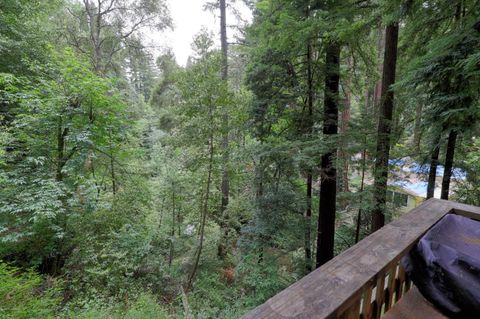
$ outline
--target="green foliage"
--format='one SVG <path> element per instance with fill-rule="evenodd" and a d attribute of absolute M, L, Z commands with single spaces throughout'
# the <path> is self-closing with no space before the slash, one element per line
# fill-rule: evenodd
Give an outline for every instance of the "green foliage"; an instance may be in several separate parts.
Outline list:
<path fill-rule="evenodd" d="M 393 128 L 391 158 L 410 156 L 413 162 L 426 162 L 436 138 L 455 128 L 460 132 L 455 165 L 468 172 L 455 191 L 455 200 L 480 205 L 478 122 L 480 94 L 478 1 L 461 1 L 462 10 L 446 1 L 298 1 L 276 0 L 249 1 L 255 15 L 240 45 L 229 44 L 229 80 L 222 78 L 222 56 L 214 46 L 213 33 L 201 29 L 191 45 L 195 52 L 185 68 L 177 64 L 172 50 L 165 48 L 156 60 L 142 36 L 148 29 L 165 30 L 171 23 L 165 1 L 35 1 L 15 0 L 0 3 L 0 226 L 0 258 L 20 268 L 11 268 L 0 262 L 0 317 L 10 318 L 200 318 L 238 318 L 307 273 L 306 247 L 314 250 L 318 217 L 321 156 L 328 150 L 340 147 L 336 161 L 338 179 L 335 254 L 354 244 L 357 217 L 360 213 L 360 240 L 370 232 L 373 188 L 369 185 L 374 158 L 383 47 L 380 34 L 384 24 L 400 20 L 400 43 Z M 341 47 L 340 134 L 334 138 L 323 135 L 323 116 L 326 45 L 335 40 Z M 225 210 L 221 207 L 224 171 L 229 177 L 229 203 Z M 313 175 L 312 199 L 307 198 L 307 178 Z M 53 278 L 65 280 L 61 291 Z M 44 281 L 31 267 L 48 277 Z M 235 8 L 235 1 L 229 1 L 228 10 Z M 305 218 L 310 203 L 312 217 Z M 387 217 L 396 217 L 392 208 Z"/>
<path fill-rule="evenodd" d="M 476 49 L 480 41 L 480 34 L 469 25 L 465 27 L 461 27 L 431 41 L 428 53 L 420 57 L 415 63 L 409 77 L 405 77 L 402 82 L 404 86 L 415 89 L 414 93 L 422 98 L 426 106 L 426 120 L 429 124 L 441 126 L 442 129 L 451 128 L 465 128 L 474 125 L 479 115 L 475 97 L 477 93 L 471 89 L 477 85 L 477 76 L 467 73 L 465 69 L 459 66 L 466 65 L 470 59 L 475 59 Z"/>
<path fill-rule="evenodd" d="M 480 178 L 479 174 L 480 154 L 480 143 L 477 137 L 473 137 L 469 140 L 463 141 L 462 146 L 457 152 L 461 155 L 457 157 L 457 162 L 461 168 L 466 171 L 466 178 L 462 180 L 458 181 L 459 185 L 456 189 L 453 198 L 456 201 L 462 202 L 477 206 L 480 206 Z"/>
<path fill-rule="evenodd" d="M 49 58 L 45 53 L 50 39 L 49 34 L 52 30 L 53 26 L 49 18 L 58 8 L 61 2 L 60 0 L 47 1 L 35 0 L 25 0 L 13 1 L 9 0 L 3 2 L 0 8 L 0 54 L 3 58 L 0 62 L 0 72 L 13 73 L 17 75 L 24 75 L 28 74 L 28 61 L 40 61 L 44 62 Z"/>
<path fill-rule="evenodd" d="M 237 268 L 238 275 L 242 280 L 248 297 L 245 298 L 245 305 L 248 309 L 266 301 L 266 300 L 298 279 L 295 273 L 293 273 L 288 269 L 291 265 L 290 256 L 281 251 L 271 250 L 265 253 L 259 263 L 259 255 L 253 254 L 247 254 Z"/>
<path fill-rule="evenodd" d="M 61 318 L 96 319 L 151 319 L 166 319 L 171 318 L 159 304 L 152 294 L 143 293 L 130 304 L 131 305 L 125 306 L 124 304 L 116 302 L 108 302 L 94 301 L 86 303 L 80 308 L 76 308 L 67 310 L 62 313 Z"/>
<path fill-rule="evenodd" d="M 84 169 L 85 163 L 93 152 L 98 152 L 99 156 L 121 156 L 123 152 L 113 147 L 121 147 L 127 137 L 122 131 L 126 117 L 122 100 L 111 81 L 97 77 L 91 72 L 86 64 L 77 59 L 71 51 L 67 50 L 61 54 L 52 56 L 53 63 L 45 66 L 34 64 L 30 66 L 37 76 L 29 80 L 4 82 L 4 94 L 16 107 L 16 113 L 9 113 L 12 117 L 11 126 L 15 128 L 11 136 L 11 143 L 15 146 L 5 155 L 11 164 L 9 169 L 2 172 L 0 198 L 2 205 L 0 216 L 2 239 L 7 245 L 6 249 L 1 251 L 3 257 L 15 253 L 24 253 L 27 265 L 39 265 L 45 257 L 65 254 L 65 240 L 70 237 L 67 233 L 69 225 L 68 219 L 77 213 L 85 199 L 78 195 L 78 186 L 88 178 L 89 171 Z M 98 161 L 98 167 L 112 163 Z M 81 172 L 84 174 L 72 174 L 72 172 Z"/>
<path fill-rule="evenodd" d="M 138 89 L 138 93 L 148 99 L 151 87 L 147 80 L 152 80 L 153 74 L 151 65 L 152 59 L 143 42 L 141 31 L 161 31 L 171 27 L 171 21 L 165 1 L 159 0 L 144 0 L 140 2 L 129 0 L 117 0 L 109 2 L 99 1 L 95 2 L 85 1 L 81 3 L 67 3 L 64 12 L 58 13 L 58 18 L 62 20 L 61 30 L 64 38 L 63 42 L 74 48 L 79 55 L 90 60 L 93 68 L 97 74 L 122 77 L 129 73 L 132 86 Z"/>
<path fill-rule="evenodd" d="M 33 270 L 23 272 L 17 268 L 11 267 L 2 262 L 0 262 L 0 296 L 0 317 L 7 319 L 15 319 L 54 318 L 59 302 L 57 283 L 52 278 L 48 278 L 46 281 Z"/>

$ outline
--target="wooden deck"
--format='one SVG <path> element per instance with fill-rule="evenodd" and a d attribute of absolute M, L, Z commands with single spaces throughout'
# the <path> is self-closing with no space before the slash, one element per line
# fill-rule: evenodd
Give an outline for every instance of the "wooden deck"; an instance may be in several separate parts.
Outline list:
<path fill-rule="evenodd" d="M 453 213 L 480 220 L 480 208 L 448 201 L 436 199 L 429 199 L 419 206 L 371 235 L 273 297 L 244 316 L 243 319 L 264 318 L 280 319 L 301 318 L 360 318 L 364 319 L 379 318 L 395 304 L 410 287 L 410 283 L 403 269 L 399 264 L 400 259 L 414 246 L 421 236 L 446 214 Z"/>
<path fill-rule="evenodd" d="M 417 288 L 413 287 L 381 318 L 384 319 L 417 319 L 421 318 L 434 319 L 448 319 L 433 307 L 420 293 Z"/>

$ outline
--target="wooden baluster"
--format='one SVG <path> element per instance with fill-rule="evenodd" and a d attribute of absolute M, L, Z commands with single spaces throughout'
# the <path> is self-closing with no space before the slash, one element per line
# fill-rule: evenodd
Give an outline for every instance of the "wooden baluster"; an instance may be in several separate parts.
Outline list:
<path fill-rule="evenodd" d="M 373 286 L 369 286 L 366 290 L 364 294 L 361 315 L 362 319 L 371 319 L 373 314 L 373 310 L 372 297 Z"/>
<path fill-rule="evenodd" d="M 376 290 L 376 295 L 374 303 L 373 312 L 373 318 L 379 319 L 381 315 L 382 308 L 384 299 L 384 292 L 385 278 L 385 274 L 381 273 L 380 273 L 377 281 Z"/>
<path fill-rule="evenodd" d="M 397 264 L 395 264 L 391 269 L 389 273 L 388 283 L 387 288 L 385 293 L 386 297 L 385 304 L 385 312 L 386 312 L 391 308 L 393 300 L 393 296 L 395 289 L 395 285 L 397 268 Z"/>
<path fill-rule="evenodd" d="M 400 263 L 399 265 L 397 282 L 396 289 L 396 293 L 395 302 L 398 302 L 401 298 L 403 294 L 404 286 L 404 284 L 406 280 L 406 275 L 404 267 Z"/>
<path fill-rule="evenodd" d="M 338 318 L 345 319 L 358 319 L 360 316 L 360 298 L 354 301 L 354 303 Z"/>

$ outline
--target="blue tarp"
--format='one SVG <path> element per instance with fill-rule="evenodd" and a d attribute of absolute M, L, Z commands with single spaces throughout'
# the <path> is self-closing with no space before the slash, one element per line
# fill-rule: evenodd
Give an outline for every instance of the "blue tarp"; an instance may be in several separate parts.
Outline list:
<path fill-rule="evenodd" d="M 443 218 L 424 235 L 418 243 L 402 261 L 405 268 L 412 280 L 424 297 L 450 318 L 480 318 L 480 222 L 459 215 L 449 214 Z"/>
<path fill-rule="evenodd" d="M 410 164 L 409 170 L 410 172 L 419 174 L 423 174 L 428 175 L 429 173 L 430 165 L 426 164 L 422 165 L 415 163 L 411 165 Z M 452 170 L 452 174 L 455 178 L 463 180 L 466 178 L 466 171 L 463 170 L 459 168 L 453 168 Z M 437 166 L 436 176 L 438 176 L 443 177 L 444 173 L 444 168 L 441 164 Z"/>
<path fill-rule="evenodd" d="M 430 164 L 421 164 L 412 162 L 407 158 L 398 158 L 396 159 L 389 159 L 388 162 L 389 165 L 401 168 L 405 167 L 411 173 L 427 175 L 429 174 Z M 452 168 L 452 174 L 454 178 L 464 180 L 467 174 L 463 169 L 457 168 Z M 437 166 L 436 176 L 443 177 L 444 173 L 444 168 L 441 164 Z"/>

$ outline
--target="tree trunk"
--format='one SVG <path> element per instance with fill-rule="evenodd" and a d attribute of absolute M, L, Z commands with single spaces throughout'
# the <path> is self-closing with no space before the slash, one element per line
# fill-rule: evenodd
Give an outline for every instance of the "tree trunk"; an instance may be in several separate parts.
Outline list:
<path fill-rule="evenodd" d="M 264 189 L 263 188 L 263 177 L 264 173 L 263 162 L 262 154 L 259 158 L 258 164 L 256 164 L 254 168 L 255 180 L 256 191 L 255 194 L 257 200 L 263 196 Z"/>
<path fill-rule="evenodd" d="M 339 154 L 340 154 L 340 158 L 342 165 L 342 180 L 343 192 L 350 192 L 349 185 L 349 160 L 347 151 L 346 150 L 345 139 L 343 136 L 343 140 Z M 350 101 L 345 103 L 345 108 L 341 115 L 341 133 L 344 134 L 348 131 L 348 123 L 350 120 Z"/>
<path fill-rule="evenodd" d="M 356 224 L 355 240 L 355 244 L 359 242 L 360 237 L 361 223 L 362 219 L 363 207 L 362 209 L 363 201 L 363 194 L 365 182 L 366 160 L 366 149 L 367 145 L 366 136 L 365 137 L 365 147 L 363 151 L 362 152 L 362 171 L 361 175 L 360 194 L 360 207 L 358 211 L 357 219 Z"/>
<path fill-rule="evenodd" d="M 117 192 L 117 186 L 115 170 L 114 162 L 115 162 L 114 158 L 113 145 L 111 133 L 111 130 L 109 130 L 110 148 L 110 168 L 111 172 L 112 192 L 114 196 L 115 196 Z"/>
<path fill-rule="evenodd" d="M 372 97 L 373 96 L 373 92 L 370 88 L 366 90 L 365 95 L 365 114 L 367 117 L 370 110 Z"/>
<path fill-rule="evenodd" d="M 307 170 L 306 187 L 307 206 L 305 214 L 305 239 L 304 247 L 305 253 L 305 269 L 306 273 L 312 272 L 311 229 L 312 203 L 313 170 L 310 166 Z M 314 94 L 313 89 L 313 81 L 312 58 L 312 48 L 310 40 L 308 40 L 307 45 L 307 86 L 308 84 L 307 94 L 308 117 L 306 121 L 306 131 L 308 135 L 313 134 L 313 127 L 314 123 L 313 116 Z M 307 9 L 306 17 L 310 16 L 309 7 Z"/>
<path fill-rule="evenodd" d="M 375 82 L 375 84 L 373 92 L 373 106 L 374 114 L 378 114 L 381 102 L 382 90 L 382 83 L 381 79 L 380 79 Z M 380 26 L 378 30 L 377 53 L 377 59 L 380 60 L 385 50 L 385 30 Z M 379 66 L 379 74 L 383 74 L 384 63 L 380 63 Z"/>
<path fill-rule="evenodd" d="M 384 62 L 382 80 L 382 97 L 380 105 L 377 141 L 376 158 L 374 170 L 374 205 L 372 217 L 372 225 L 371 230 L 373 232 L 381 228 L 385 222 L 385 209 L 388 173 L 388 163 L 390 148 L 390 143 L 392 124 L 392 119 L 394 104 L 394 94 L 391 88 L 395 81 L 398 38 L 398 23 L 391 23 L 386 27 L 385 38 L 385 47 Z"/>
<path fill-rule="evenodd" d="M 69 134 L 69 127 L 63 127 L 63 120 L 60 115 L 57 129 L 57 154 L 55 172 L 55 180 L 58 182 L 62 182 L 64 178 L 63 169 L 70 158 L 74 155 L 76 148 L 72 148 L 70 152 L 66 155 L 66 139 Z M 53 256 L 45 256 L 42 261 L 41 270 L 53 276 L 57 275 L 59 271 L 64 264 L 66 257 L 64 250 L 65 244 L 65 237 L 63 237 L 57 241 L 57 253 Z M 56 218 L 58 218 L 57 222 L 63 226 L 64 233 L 68 233 L 67 229 L 68 215 L 61 215 Z M 63 207 L 67 210 L 67 198 L 62 195 L 61 202 Z"/>
<path fill-rule="evenodd" d="M 228 44 L 227 39 L 226 16 L 226 0 L 220 0 L 220 32 L 221 40 L 222 62 L 222 79 L 225 81 L 229 80 L 228 79 Z"/>
<path fill-rule="evenodd" d="M 110 160 L 111 171 L 112 187 L 112 192 L 115 197 L 117 190 L 116 177 L 114 165 L 114 157 L 112 152 Z"/>
<path fill-rule="evenodd" d="M 345 85 L 343 90 L 345 94 L 343 109 L 341 113 L 340 129 L 341 139 L 339 154 L 339 158 L 342 166 L 342 192 L 349 192 L 349 160 L 348 154 L 346 149 L 347 143 L 346 135 L 351 116 L 351 93 L 350 88 L 351 84 L 351 80 L 349 78 L 344 81 Z M 351 66 L 351 58 L 349 57 L 347 61 L 347 64 L 350 69 Z M 346 202 L 342 203 L 342 207 L 345 208 L 347 204 Z"/>
<path fill-rule="evenodd" d="M 441 195 L 441 199 L 448 200 L 449 196 L 450 182 L 451 179 L 454 160 L 455 146 L 456 145 L 457 133 L 455 130 L 451 130 L 449 134 L 447 146 L 444 171 L 442 183 Z"/>
<path fill-rule="evenodd" d="M 230 187 L 228 169 L 229 155 L 228 146 L 229 148 L 228 124 L 229 120 L 227 111 L 225 109 L 223 117 L 224 133 L 222 141 L 223 155 L 223 167 L 221 187 L 222 196 L 220 213 L 221 217 L 221 227 L 223 235 L 217 248 L 217 255 L 221 260 L 225 259 L 227 252 L 226 243 L 228 239 L 228 226 L 225 221 L 227 216 L 225 214 L 229 201 L 229 197 Z M 221 40 L 222 62 L 222 79 L 227 86 L 228 76 L 228 48 L 226 22 L 226 0 L 220 0 L 220 30 Z"/>
<path fill-rule="evenodd" d="M 432 154 L 431 153 L 430 167 L 428 181 L 427 190 L 427 194 L 426 198 L 428 199 L 434 197 L 435 186 L 436 182 L 437 171 L 439 155 L 440 148 L 439 145 L 441 137 L 440 133 L 436 138 L 434 142 Z"/>
<path fill-rule="evenodd" d="M 229 159 L 228 146 L 229 141 L 228 132 L 228 112 L 224 112 L 224 124 L 226 129 L 224 133 L 222 144 L 223 144 L 224 160 L 223 166 L 222 185 L 222 192 L 221 213 L 223 213 L 228 205 L 229 201 L 229 187 L 228 164 Z M 222 79 L 227 85 L 228 77 L 228 44 L 227 40 L 226 17 L 226 0 L 220 0 L 220 28 L 221 40 L 222 62 Z"/>
<path fill-rule="evenodd" d="M 317 267 L 321 266 L 329 260 L 333 258 L 334 248 L 335 223 L 336 205 L 336 190 L 337 176 L 334 159 L 334 156 L 337 152 L 337 146 L 322 156 L 320 174 L 321 180 L 319 213 L 317 243 L 316 262 Z M 340 58 L 340 45 L 334 42 L 329 44 L 326 50 L 326 67 L 325 88 L 324 117 L 323 134 L 327 136 L 337 135 L 338 127 L 338 110 L 339 88 Z"/>
<path fill-rule="evenodd" d="M 55 180 L 59 182 L 63 180 L 63 175 L 62 170 L 64 166 L 64 162 L 65 154 L 64 156 L 65 148 L 65 138 L 68 133 L 68 128 L 63 129 L 63 122 L 61 118 L 60 117 L 57 132 L 57 154 L 56 173 Z"/>
<path fill-rule="evenodd" d="M 188 278 L 187 284 L 185 290 L 187 292 L 189 291 L 192 285 L 199 263 L 203 247 L 204 237 L 205 230 L 206 218 L 208 211 L 208 205 L 210 193 L 211 178 L 212 174 L 213 166 L 213 157 L 214 153 L 213 142 L 213 137 L 214 136 L 210 135 L 209 142 L 210 146 L 209 149 L 209 164 L 207 176 L 207 182 L 204 201 L 203 211 L 201 223 L 200 228 L 200 238 L 194 265 L 190 274 Z"/>
<path fill-rule="evenodd" d="M 366 166 L 368 144 L 367 139 L 367 132 L 364 132 L 364 138 L 363 145 L 364 145 L 361 156 L 362 164 L 361 173 L 360 196 L 359 207 L 357 215 L 355 237 L 355 244 L 359 242 L 361 233 L 361 227 L 363 211 L 363 193 L 365 185 L 365 176 L 367 165 Z M 371 104 L 370 104 L 372 97 L 373 92 L 371 89 L 367 89 L 365 96 L 364 115 L 365 118 L 368 118 L 370 111 Z"/>
<path fill-rule="evenodd" d="M 449 196 L 450 184 L 451 179 L 454 160 L 455 146 L 456 145 L 457 133 L 453 128 L 449 133 L 445 158 L 444 172 L 442 180 L 441 199 L 448 200 Z M 462 6 L 463 1 L 459 0 L 461 1 L 457 1 L 455 16 L 455 21 L 458 22 L 461 20 Z M 461 80 L 462 79 L 456 79 Z"/>
<path fill-rule="evenodd" d="M 416 104 L 415 113 L 415 117 L 414 132 L 413 142 L 415 150 L 419 151 L 420 147 L 421 137 L 422 133 L 421 129 L 422 119 L 422 111 L 423 107 L 421 103 Z"/>
<path fill-rule="evenodd" d="M 13 117 L 10 111 L 9 105 L 7 101 L 3 101 L 3 100 L 4 99 L 0 100 L 0 126 L 7 126 L 7 124 L 10 124 L 13 119 Z"/>
<path fill-rule="evenodd" d="M 174 185 L 172 182 L 172 221 L 170 237 L 170 247 L 169 258 L 168 262 L 170 268 L 171 267 L 173 259 L 174 253 L 174 246 L 175 228 L 175 222 L 176 218 L 175 211 L 175 198 Z"/>
<path fill-rule="evenodd" d="M 312 262 L 311 239 L 311 227 L 312 205 L 312 183 L 313 179 L 311 169 L 307 174 L 307 207 L 305 215 L 305 241 L 304 245 L 305 255 L 305 269 L 306 273 L 312 272 Z"/>
<path fill-rule="evenodd" d="M 165 200 L 165 196 L 162 200 L 162 203 L 160 207 L 159 213 L 160 213 L 158 225 L 158 229 L 160 230 L 162 225 L 163 215 L 163 211 Z"/>
<path fill-rule="evenodd" d="M 182 224 L 183 219 L 181 215 L 182 207 L 181 208 L 182 199 L 180 199 L 178 204 L 177 213 L 177 220 L 178 236 L 179 238 L 181 236 L 181 232 Z"/>

